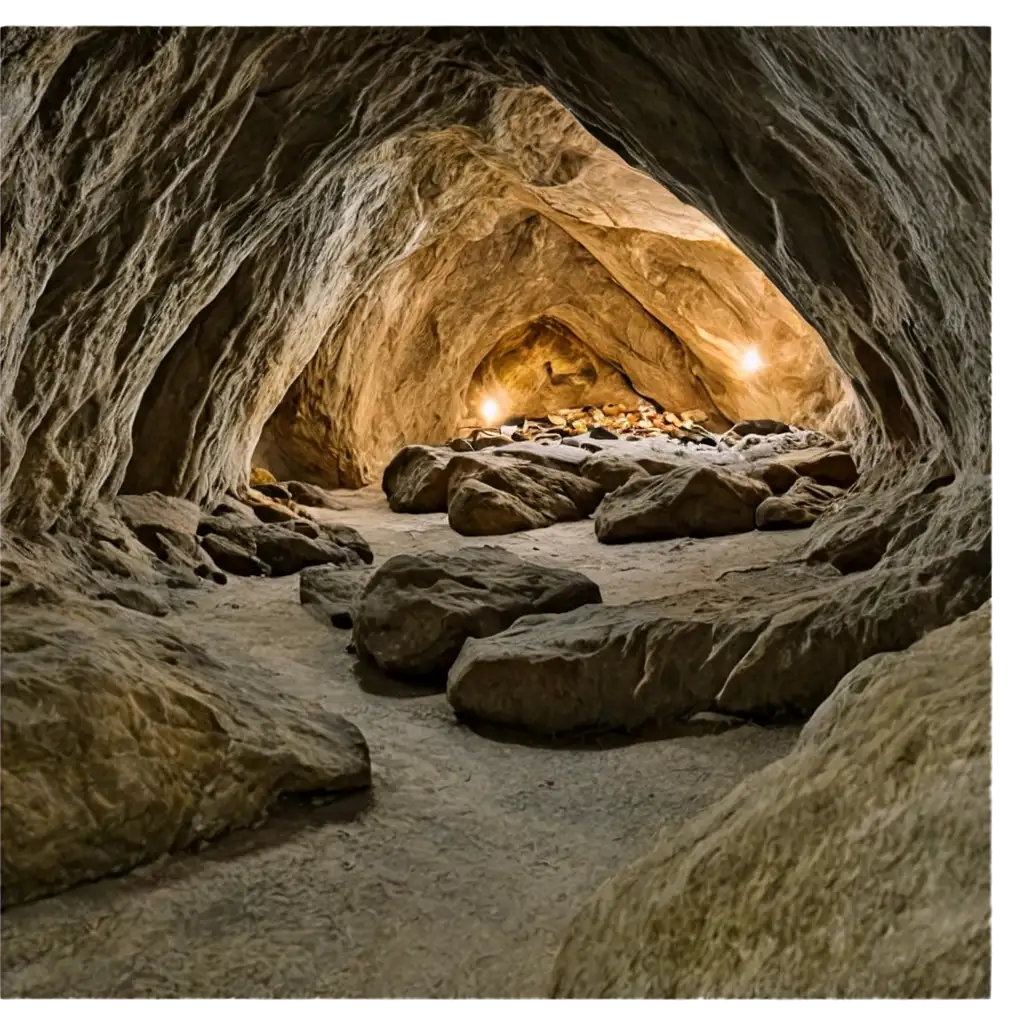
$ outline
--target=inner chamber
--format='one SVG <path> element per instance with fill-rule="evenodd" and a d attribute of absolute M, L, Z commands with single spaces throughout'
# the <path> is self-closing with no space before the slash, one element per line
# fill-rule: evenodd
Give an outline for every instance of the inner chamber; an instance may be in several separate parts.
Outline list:
<path fill-rule="evenodd" d="M 372 155 L 361 176 L 363 211 L 399 203 L 407 236 L 385 266 L 338 304 L 341 311 L 314 356 L 264 427 L 251 463 L 282 479 L 303 479 L 326 486 L 355 488 L 374 482 L 396 451 L 407 444 L 437 444 L 505 426 L 530 439 L 552 433 L 583 433 L 596 426 L 635 434 L 664 433 L 689 441 L 747 419 L 770 419 L 843 436 L 852 411 L 851 391 L 819 335 L 714 223 L 593 138 L 543 89 L 500 93 L 482 128 L 453 128 L 392 142 Z"/>

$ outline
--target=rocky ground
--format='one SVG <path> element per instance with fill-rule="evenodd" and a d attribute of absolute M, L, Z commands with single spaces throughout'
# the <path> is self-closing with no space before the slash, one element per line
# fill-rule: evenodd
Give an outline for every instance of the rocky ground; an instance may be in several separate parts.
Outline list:
<path fill-rule="evenodd" d="M 318 806 L 305 801 L 272 814 L 260 828 L 234 833 L 196 854 L 175 855 L 116 879 L 99 882 L 5 912 L 3 919 L 3 985 L 8 996 L 484 996 L 543 996 L 561 933 L 599 882 L 650 848 L 663 829 L 673 829 L 751 773 L 788 752 L 798 736 L 794 727 L 763 728 L 705 716 L 666 734 L 616 735 L 556 744 L 457 722 L 443 694 L 432 694 L 360 667 L 346 648 L 351 633 L 319 622 L 299 601 L 299 575 L 267 579 L 230 576 L 227 585 L 189 592 L 179 612 L 189 635 L 228 660 L 242 653 L 287 680 L 288 690 L 358 724 L 373 754 L 372 793 Z M 622 547 L 600 545 L 586 519 L 500 538 L 502 547 L 536 563 L 580 570 L 600 585 L 606 605 L 658 598 L 683 607 L 695 584 L 721 588 L 722 599 L 743 601 L 785 590 L 817 571 L 786 560 L 800 534 L 759 532 L 707 540 L 674 540 Z M 390 512 L 379 489 L 343 495 L 344 511 L 319 509 L 310 514 L 324 524 L 342 522 L 359 530 L 381 563 L 398 552 L 450 551 L 480 543 L 451 531 L 443 514 L 401 516 Z"/>

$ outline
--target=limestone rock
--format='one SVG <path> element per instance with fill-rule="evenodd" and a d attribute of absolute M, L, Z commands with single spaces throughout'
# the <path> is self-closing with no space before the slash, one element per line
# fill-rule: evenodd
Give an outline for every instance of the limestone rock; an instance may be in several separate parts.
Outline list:
<path fill-rule="evenodd" d="M 472 443 L 468 439 L 456 437 L 448 441 L 446 446 L 456 452 L 470 452 L 474 450 Z"/>
<path fill-rule="evenodd" d="M 823 449 L 811 449 L 807 451 L 798 451 L 779 456 L 779 462 L 793 468 L 799 475 L 809 477 L 821 484 L 845 489 L 853 485 L 857 480 L 859 475 L 854 459 L 848 452 Z"/>
<path fill-rule="evenodd" d="M 785 494 L 800 478 L 799 474 L 790 466 L 784 463 L 770 460 L 754 463 L 737 469 L 753 479 L 760 481 L 769 487 L 773 495 Z"/>
<path fill-rule="evenodd" d="M 395 512 L 421 513 L 442 512 L 446 510 L 448 498 L 448 465 L 454 453 L 450 450 L 414 445 L 401 449 L 384 470 L 382 486 L 390 507 Z"/>
<path fill-rule="evenodd" d="M 127 583 L 118 583 L 104 589 L 99 595 L 101 600 L 109 600 L 125 608 L 157 617 L 164 617 L 170 612 L 170 606 L 166 597 L 159 589 Z"/>
<path fill-rule="evenodd" d="M 679 833 L 607 882 L 570 924 L 552 974 L 551 995 L 580 998 L 987 998 L 990 985 L 990 732 L 991 722 L 990 611 L 988 606 L 926 637 L 906 651 L 865 662 L 808 725 L 794 753 L 741 783 L 729 796 L 684 824 Z"/>
<path fill-rule="evenodd" d="M 348 510 L 348 505 L 343 501 L 317 485 L 295 480 L 287 482 L 286 486 L 292 499 L 301 505 L 316 508 L 322 508 L 337 511 L 344 511 Z"/>
<path fill-rule="evenodd" d="M 314 617 L 328 625 L 343 629 L 352 628 L 355 609 L 374 571 L 365 565 L 360 567 L 324 565 L 307 568 L 300 571 L 300 602 Z"/>
<path fill-rule="evenodd" d="M 497 488 L 477 479 L 470 478 L 463 481 L 454 491 L 449 501 L 448 520 L 451 527 L 457 532 L 465 536 L 495 536 L 541 528 L 556 522 L 514 494 Z M 569 503 L 564 503 L 564 509 L 576 509 Z M 562 518 L 580 518 L 570 514 Z"/>
<path fill-rule="evenodd" d="M 106 606 L 44 603 L 27 613 L 5 607 L 2 670 L 3 900 L 9 906 L 135 866 L 257 820 L 282 794 L 324 790 L 342 792 L 370 785 L 368 750 L 358 730 L 341 718 L 289 695 L 261 676 L 259 665 L 225 665 L 157 620 Z"/>
<path fill-rule="evenodd" d="M 242 576 L 271 576 L 271 567 L 255 555 L 253 546 L 237 542 L 219 533 L 211 532 L 202 537 L 201 544 L 217 566 L 226 572 Z"/>
<path fill-rule="evenodd" d="M 632 480 L 607 496 L 602 503 L 595 518 L 595 532 L 599 541 L 606 543 L 664 539 L 687 536 L 704 537 L 744 532 L 755 529 L 755 509 L 772 494 L 767 486 L 753 479 L 721 469 L 694 463 L 655 477 Z"/>
<path fill-rule="evenodd" d="M 142 495 L 121 495 L 115 502 L 115 509 L 134 533 L 146 544 L 146 536 L 152 537 L 157 532 L 191 535 L 196 533 L 201 515 L 200 509 L 192 502 L 158 493 L 150 493 Z"/>
<path fill-rule="evenodd" d="M 650 475 L 638 461 L 615 452 L 606 451 L 589 456 L 581 467 L 580 472 L 586 479 L 594 481 L 607 493 L 615 490 L 636 477 L 644 478 Z"/>
<path fill-rule="evenodd" d="M 755 518 L 757 528 L 762 530 L 799 528 L 810 526 L 834 501 L 845 493 L 843 489 L 816 483 L 811 477 L 800 477 L 784 495 L 768 498 L 757 507 Z"/>
<path fill-rule="evenodd" d="M 394 556 L 376 571 L 364 593 L 355 618 L 353 638 L 359 655 L 388 673 L 408 677 L 443 677 L 468 637 L 488 636 L 507 628 L 521 616 L 536 612 L 562 612 L 602 601 L 598 586 L 579 572 L 534 565 L 500 548 L 489 546 L 463 549 L 451 554 L 430 553 Z"/>
<path fill-rule="evenodd" d="M 273 576 L 289 575 L 309 566 L 325 564 L 358 565 L 371 562 L 373 556 L 368 544 L 357 531 L 340 524 L 325 524 L 322 528 L 311 522 L 296 519 L 286 524 L 242 525 L 234 515 L 204 518 L 201 528 L 205 531 L 202 542 L 213 555 L 236 568 L 227 571 L 241 570 L 244 575 L 262 574 L 262 562 Z"/>
<path fill-rule="evenodd" d="M 493 525 L 504 533 L 583 518 L 592 513 L 604 494 L 597 484 L 576 475 L 517 460 L 457 455 L 449 463 L 449 524 L 458 532 L 476 536 Z M 464 487 L 470 479 L 484 486 Z M 491 492 L 499 492 L 507 497 L 497 497 Z"/>
<path fill-rule="evenodd" d="M 927 633 L 979 607 L 989 596 L 989 586 L 960 554 L 952 555 L 925 570 L 907 567 L 877 570 L 836 581 L 822 593 L 801 596 L 773 614 L 750 647 L 732 669 L 717 697 L 716 709 L 728 714 L 765 718 L 807 718 L 830 695 L 841 678 L 862 660 L 879 653 L 904 650 Z"/>
<path fill-rule="evenodd" d="M 763 624 L 762 616 L 740 616 L 734 621 L 718 621 L 713 617 L 691 617 L 660 611 L 650 605 L 583 607 L 564 615 L 528 615 L 498 634 L 467 641 L 448 675 L 448 700 L 457 713 L 546 735 L 596 729 L 633 729 L 647 722 L 672 719 L 711 709 L 731 666 L 751 644 Z"/>

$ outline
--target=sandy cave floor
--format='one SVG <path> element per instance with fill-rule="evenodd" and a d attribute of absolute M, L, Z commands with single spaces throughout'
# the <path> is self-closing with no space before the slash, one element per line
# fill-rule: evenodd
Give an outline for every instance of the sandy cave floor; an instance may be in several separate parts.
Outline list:
<path fill-rule="evenodd" d="M 281 807 L 262 826 L 220 839 L 199 853 L 175 855 L 135 872 L 5 912 L 2 922 L 3 994 L 8 997 L 541 997 L 561 933 L 580 904 L 614 871 L 650 849 L 661 829 L 676 827 L 753 772 L 790 751 L 798 728 L 684 724 L 669 734 L 548 744 L 459 724 L 444 699 L 361 672 L 345 649 L 351 633 L 327 628 L 300 607 L 298 575 L 273 580 L 232 578 L 226 586 L 188 593 L 180 613 L 193 635 L 222 657 L 239 648 L 257 656 L 280 686 L 318 701 L 357 723 L 370 745 L 375 781 L 371 794 L 326 804 Z M 494 543 L 539 562 L 576 568 L 598 581 L 608 604 L 654 599 L 675 604 L 747 602 L 795 585 L 815 571 L 788 561 L 805 534 L 758 532 L 720 539 L 599 546 L 589 520 L 501 538 L 461 538 L 447 527 L 445 515 L 401 516 L 391 513 L 376 487 L 345 496 L 349 511 L 315 514 L 357 527 L 373 547 L 378 565 L 393 553 Z"/>

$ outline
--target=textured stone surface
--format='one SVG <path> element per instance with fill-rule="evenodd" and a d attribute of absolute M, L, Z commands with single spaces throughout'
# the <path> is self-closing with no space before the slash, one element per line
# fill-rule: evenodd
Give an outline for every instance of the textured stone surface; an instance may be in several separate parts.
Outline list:
<path fill-rule="evenodd" d="M 727 798 L 690 821 L 677 834 L 604 885 L 569 928 L 554 969 L 551 994 L 581 998 L 987 998 L 990 984 L 990 612 L 987 606 L 898 653 L 871 659 L 852 672 L 808 725 L 797 751 L 740 784 Z"/>
<path fill-rule="evenodd" d="M 760 503 L 771 496 L 768 486 L 747 476 L 722 469 L 701 465 L 696 462 L 654 477 L 634 479 L 607 496 L 595 515 L 595 532 L 599 541 L 606 543 L 664 539 L 676 537 L 708 537 L 748 531 L 755 528 L 755 510 Z"/>
<path fill-rule="evenodd" d="M 288 695 L 254 663 L 225 665 L 200 646 L 150 618 L 78 601 L 45 603 L 32 608 L 5 605 L 3 640 L 3 896 L 5 905 L 32 899 L 90 879 L 126 870 L 160 855 L 253 823 L 284 793 L 357 790 L 370 784 L 369 756 L 360 731 L 344 720 Z"/>
<path fill-rule="evenodd" d="M 315 617 L 326 624 L 343 629 L 352 628 L 355 610 L 374 571 L 367 566 L 355 567 L 343 567 L 324 565 L 303 569 L 300 573 L 300 602 Z"/>
<path fill-rule="evenodd" d="M 449 523 L 457 532 L 470 536 L 509 533 L 587 517 L 598 507 L 604 493 L 599 485 L 578 475 L 519 460 L 456 455 L 449 464 Z"/>
<path fill-rule="evenodd" d="M 5 517 L 45 528 L 64 510 L 116 490 L 127 472 L 132 488 L 203 497 L 244 480 L 263 423 L 314 353 L 330 379 L 371 380 L 370 366 L 388 366 L 392 378 L 359 388 L 359 401 L 371 408 L 387 390 L 396 406 L 433 406 L 391 383 L 408 377 L 392 352 L 340 346 L 348 300 L 384 263 L 405 251 L 427 220 L 414 203 L 399 203 L 409 166 L 423 160 L 405 133 L 487 122 L 501 80 L 544 85 L 585 123 L 718 223 L 780 286 L 822 335 L 858 392 L 848 422 L 875 421 L 872 437 L 941 448 L 957 466 L 984 464 L 988 440 L 988 34 L 983 30 L 259 30 L 9 30 L 4 39 L 5 173 L 3 491 Z M 397 295 L 436 257 L 425 237 L 385 286 Z M 619 248 L 605 242 L 599 253 L 627 284 L 638 276 Z M 534 172 L 553 196 L 572 165 L 549 160 Z M 530 223 L 569 236 L 547 213 Z M 395 157 L 395 169 L 381 171 L 381 153 Z M 721 67 L 742 69 L 723 87 Z M 370 308 L 353 312 L 375 327 Z M 631 227 L 592 232 L 613 238 Z"/>
<path fill-rule="evenodd" d="M 780 496 L 774 496 L 763 501 L 756 509 L 755 520 L 758 529 L 783 529 L 809 527 L 831 504 L 845 493 L 841 488 L 820 484 L 809 477 L 801 477 Z"/>
<path fill-rule="evenodd" d="M 360 482 L 406 441 L 444 440 L 471 392 L 538 325 L 555 324 L 571 350 L 544 375 L 557 392 L 627 376 L 635 390 L 674 404 L 695 388 L 728 418 L 771 416 L 847 438 L 860 475 L 855 492 L 825 512 L 809 532 L 808 555 L 854 577 L 878 598 L 859 607 L 881 624 L 853 624 L 860 639 L 824 664 L 843 672 L 872 650 L 871 638 L 904 645 L 955 609 L 979 604 L 990 570 L 990 58 L 988 29 L 11 29 L 0 39 L 2 87 L 0 495 L 7 590 L 47 595 L 45 580 L 24 582 L 8 563 L 27 534 L 47 556 L 88 526 L 73 581 L 94 593 L 93 570 L 168 588 L 203 588 L 216 573 L 193 533 L 155 530 L 151 560 L 133 532 L 93 524 L 98 499 L 157 490 L 205 504 L 246 493 L 253 456 L 276 452 L 303 479 Z M 797 638 L 798 674 L 781 666 L 734 689 L 737 706 L 758 709 L 780 692 L 806 712 L 829 687 L 795 685 L 834 643 L 828 622 L 796 618 L 769 631 L 783 649 Z M 901 601 L 882 597 L 890 581 L 924 590 L 910 628 L 890 628 Z M 781 441 L 751 437 L 716 455 L 748 462 L 779 455 Z M 769 370 L 747 378 L 736 371 L 754 337 Z M 805 344 L 808 322 L 818 333 L 845 379 Z M 255 502 L 259 518 L 293 519 L 295 508 Z M 772 406 L 776 394 L 810 403 L 812 416 Z M 576 124 L 535 88 L 543 87 L 580 122 Z M 768 308 L 779 332 L 755 322 Z M 154 619 L 109 605 L 136 623 Z M 950 817 L 973 829 L 969 810 Z"/>
<path fill-rule="evenodd" d="M 382 485 L 390 507 L 394 512 L 427 513 L 446 511 L 448 496 L 448 465 L 454 453 L 450 449 L 416 445 L 404 448 L 396 454 L 384 471 Z"/>
<path fill-rule="evenodd" d="M 379 568 L 364 591 L 355 619 L 353 637 L 358 654 L 387 672 L 402 676 L 443 677 L 467 638 L 487 636 L 499 632 L 529 613 L 562 612 L 601 601 L 600 588 L 579 572 L 537 566 L 495 546 L 464 549 L 453 555 L 424 554 L 395 556 Z"/>

